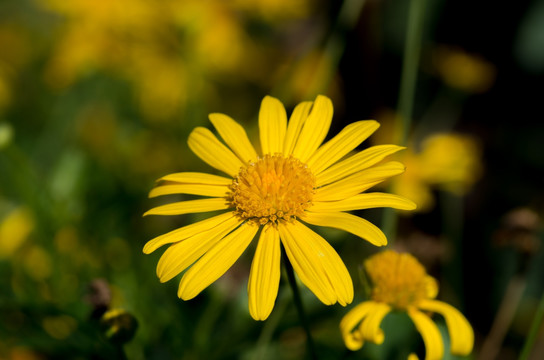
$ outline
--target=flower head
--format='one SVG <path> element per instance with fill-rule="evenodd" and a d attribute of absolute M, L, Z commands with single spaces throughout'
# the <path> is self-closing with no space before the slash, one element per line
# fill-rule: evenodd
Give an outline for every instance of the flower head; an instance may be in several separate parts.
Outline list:
<path fill-rule="evenodd" d="M 480 146 L 473 138 L 467 135 L 452 133 L 436 133 L 424 139 L 421 145 L 421 151 L 417 154 L 407 150 L 402 157 L 402 161 L 407 165 L 407 170 L 403 177 L 402 181 L 394 181 L 393 189 L 395 193 L 402 195 L 410 194 L 411 198 L 418 204 L 418 211 L 426 211 L 432 209 L 435 201 L 431 189 L 440 189 L 461 196 L 467 193 L 480 178 L 483 171 Z"/>
<path fill-rule="evenodd" d="M 151 253 L 162 245 L 171 244 L 158 262 L 157 275 L 163 283 L 189 268 L 180 281 L 178 296 L 185 300 L 191 299 L 226 272 L 242 254 L 258 233 L 259 238 L 252 264 L 248 283 L 249 309 L 254 319 L 265 320 L 272 310 L 277 294 L 280 277 L 281 245 L 299 278 L 324 304 L 331 305 L 337 302 L 344 306 L 353 300 L 353 286 L 349 273 L 339 256 L 328 242 L 305 224 L 337 228 L 350 232 L 378 246 L 387 244 L 385 236 L 377 227 L 360 217 L 346 211 L 379 207 L 389 207 L 408 210 L 416 208 L 414 203 L 400 196 L 382 193 L 363 193 L 368 189 L 388 178 L 404 172 L 404 166 L 397 162 L 379 163 L 387 156 L 404 148 L 393 145 L 375 146 L 355 154 L 349 154 L 380 126 L 375 120 L 359 121 L 347 126 L 337 135 L 322 145 L 331 124 L 333 110 L 331 100 L 324 96 L 318 96 L 314 102 L 303 102 L 295 108 L 288 123 L 285 109 L 279 100 L 268 96 L 262 102 L 259 117 L 261 153 L 257 153 L 242 127 L 227 115 L 215 113 L 208 117 L 225 143 L 222 143 L 208 128 L 198 127 L 189 136 L 188 144 L 193 152 L 212 167 L 225 173 L 228 177 L 202 173 L 189 172 L 170 174 L 160 179 L 158 185 L 150 192 L 150 197 L 171 194 L 194 194 L 208 197 L 203 199 L 185 201 L 159 206 L 148 211 L 146 215 L 173 215 L 224 210 L 223 213 L 167 233 L 148 242 L 144 248 L 144 253 Z"/>
<path fill-rule="evenodd" d="M 468 355 L 472 350 L 474 338 L 473 330 L 464 316 L 457 310 L 448 304 L 434 299 L 438 292 L 438 286 L 436 280 L 427 274 L 423 266 L 411 255 L 406 253 L 402 254 L 388 250 L 377 254 L 366 260 L 364 266 L 372 285 L 371 299 L 356 306 L 341 320 L 340 327 L 346 346 L 352 350 L 360 349 L 366 340 L 380 345 L 384 340 L 384 333 L 380 328 L 380 324 L 385 316 L 393 310 L 404 311 L 408 314 L 423 337 L 426 349 L 426 360 L 442 359 L 444 351 L 442 338 L 437 327 L 431 320 L 427 312 L 437 312 L 444 317 L 449 331 L 451 343 L 451 353 L 459 355 Z"/>

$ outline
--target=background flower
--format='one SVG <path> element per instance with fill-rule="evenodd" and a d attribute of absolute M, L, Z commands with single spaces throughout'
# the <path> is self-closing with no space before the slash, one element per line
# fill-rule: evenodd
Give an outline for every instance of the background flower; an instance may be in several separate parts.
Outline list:
<path fill-rule="evenodd" d="M 474 333 L 468 321 L 460 312 L 448 304 L 434 299 L 438 292 L 438 286 L 436 280 L 427 274 L 423 266 L 410 254 L 386 250 L 365 260 L 364 267 L 371 284 L 370 299 L 357 305 L 346 314 L 340 323 L 340 327 L 346 346 L 351 350 L 359 350 L 367 340 L 381 345 L 387 336 L 379 326 L 387 314 L 393 311 L 399 311 L 406 312 L 421 335 L 425 344 L 425 359 L 444 359 L 444 342 L 438 329 L 430 319 L 428 312 L 437 312 L 445 318 L 448 332 L 451 353 L 457 355 L 469 355 L 472 351 L 474 340 Z M 409 355 L 410 360 L 415 356 Z"/>

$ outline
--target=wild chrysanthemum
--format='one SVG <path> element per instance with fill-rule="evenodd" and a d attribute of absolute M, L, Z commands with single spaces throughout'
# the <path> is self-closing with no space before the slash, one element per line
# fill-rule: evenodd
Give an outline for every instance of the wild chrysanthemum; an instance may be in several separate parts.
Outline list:
<path fill-rule="evenodd" d="M 434 299 L 438 292 L 438 286 L 436 280 L 427 274 L 423 266 L 410 254 L 400 254 L 392 250 L 388 250 L 377 254 L 365 261 L 364 267 L 372 284 L 371 300 L 362 303 L 356 306 L 344 316 L 340 324 L 340 329 L 346 345 L 349 349 L 354 350 L 360 349 L 366 340 L 380 345 L 384 340 L 384 332 L 379 328 L 383 319 L 390 311 L 403 311 L 407 313 L 422 336 L 426 350 L 426 360 L 442 359 L 444 355 L 444 347 L 441 335 L 437 327 L 432 321 L 428 313 L 436 312 L 442 315 L 445 319 L 450 336 L 450 348 L 452 354 L 461 355 L 467 355 L 472 351 L 474 338 L 473 330 L 464 316 L 451 305 Z M 411 359 L 417 358 L 414 354 L 410 354 Z"/>
<path fill-rule="evenodd" d="M 482 175 L 483 169 L 481 158 L 481 151 L 477 142 L 469 136 L 452 133 L 438 133 L 425 138 L 421 145 L 421 151 L 416 154 L 408 149 L 402 156 L 403 163 L 408 167 L 401 181 L 393 181 L 393 191 L 400 195 L 408 195 L 418 206 L 417 211 L 428 211 L 433 207 L 435 202 L 432 192 L 436 188 L 453 193 L 460 196 L 466 194 Z"/>
<path fill-rule="evenodd" d="M 378 246 L 386 245 L 387 240 L 379 229 L 364 219 L 346 212 L 350 210 L 385 207 L 409 210 L 416 208 L 414 203 L 402 197 L 389 194 L 363 192 L 387 178 L 402 173 L 405 167 L 399 162 L 378 163 L 385 157 L 403 148 L 395 145 L 375 146 L 350 156 L 345 157 L 380 126 L 375 120 L 361 121 L 349 125 L 329 141 L 321 145 L 331 124 L 333 109 L 330 99 L 319 95 L 314 102 L 303 102 L 295 108 L 288 123 L 285 108 L 279 100 L 268 96 L 262 100 L 259 116 L 261 155 L 257 153 L 240 125 L 224 114 L 213 113 L 208 116 L 227 147 L 208 128 L 196 127 L 189 136 L 188 145 L 195 154 L 211 166 L 225 173 L 230 177 L 191 172 L 177 173 L 165 176 L 151 192 L 150 197 L 169 194 L 188 194 L 208 196 L 204 199 L 177 202 L 153 208 L 146 215 L 174 215 L 225 210 L 223 213 L 167 233 L 148 242 L 143 249 L 147 254 L 166 244 L 171 244 L 159 260 L 157 274 L 161 282 L 168 281 L 191 266 L 184 274 L 179 285 L 178 296 L 185 300 L 193 298 L 230 268 L 260 231 L 259 239 L 250 272 L 248 285 L 249 311 L 254 319 L 263 320 L 270 314 L 276 298 L 280 279 L 280 241 L 299 279 L 325 304 L 330 305 L 338 302 L 344 306 L 353 300 L 353 286 L 349 273 L 338 255 L 329 243 L 305 224 L 338 228 L 354 234 Z"/>

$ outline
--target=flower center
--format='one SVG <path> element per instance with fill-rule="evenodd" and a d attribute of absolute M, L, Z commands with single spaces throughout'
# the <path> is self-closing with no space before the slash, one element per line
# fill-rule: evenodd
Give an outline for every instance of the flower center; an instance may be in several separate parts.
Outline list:
<path fill-rule="evenodd" d="M 375 301 L 386 303 L 398 309 L 405 310 L 412 305 L 416 305 L 419 301 L 436 297 L 438 291 L 438 287 L 435 279 L 427 274 L 424 267 L 410 254 L 400 254 L 393 251 L 389 250 L 377 254 L 365 261 L 365 269 L 373 285 L 371 298 Z"/>
<path fill-rule="evenodd" d="M 240 170 L 239 174 L 235 177 L 231 186 L 230 200 L 232 205 L 235 209 L 235 213 L 243 219 L 263 225 L 270 222 L 276 224 L 281 220 L 288 221 L 303 214 L 304 210 L 311 206 L 311 201 L 313 197 L 315 184 L 315 178 L 309 169 L 307 165 L 292 157 L 287 158 L 280 154 L 266 155 L 255 162 L 250 163 Z"/>

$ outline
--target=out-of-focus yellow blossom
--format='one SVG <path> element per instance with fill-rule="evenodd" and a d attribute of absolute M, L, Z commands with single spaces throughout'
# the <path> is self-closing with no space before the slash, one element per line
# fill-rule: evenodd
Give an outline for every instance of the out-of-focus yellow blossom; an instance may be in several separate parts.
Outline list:
<path fill-rule="evenodd" d="M 470 136 L 458 134 L 435 134 L 425 139 L 422 144 L 422 150 L 418 155 L 420 166 L 421 177 L 428 183 L 458 194 L 463 194 L 482 176 L 481 151 L 476 141 Z"/>
<path fill-rule="evenodd" d="M 166 119 L 173 114 L 187 102 L 187 91 L 191 91 L 186 86 L 187 79 L 185 66 L 182 60 L 171 57 L 162 56 L 146 49 L 141 49 L 138 60 L 133 62 L 133 66 L 128 68 L 128 76 L 133 84 L 140 109 L 145 116 L 154 119 Z M 198 88 L 194 83 L 192 89 Z"/>
<path fill-rule="evenodd" d="M 403 181 L 395 181 L 392 178 L 392 192 L 398 194 L 409 194 L 411 198 L 418 206 L 415 211 L 422 212 L 430 210 L 434 205 L 435 201 L 431 186 L 422 179 L 421 175 L 418 171 L 423 165 L 420 161 L 419 157 L 408 147 L 402 155 L 402 160 L 406 167 L 406 171 L 403 177 Z"/>
<path fill-rule="evenodd" d="M 11 256 L 25 241 L 33 230 L 35 225 L 34 219 L 29 210 L 23 207 L 19 207 L 10 212 L 6 217 L 4 217 L 0 223 L 0 259 Z"/>
<path fill-rule="evenodd" d="M 482 175 L 483 167 L 481 160 L 481 151 L 477 142 L 471 136 L 449 133 L 443 133 L 430 136 L 421 143 L 421 151 L 417 153 L 411 152 L 411 147 L 400 157 L 406 165 L 406 171 L 401 181 L 392 180 L 393 192 L 400 195 L 409 196 L 418 206 L 417 211 L 421 212 L 430 210 L 434 205 L 435 201 L 432 189 L 439 189 L 451 192 L 458 195 L 464 195 Z"/>
<path fill-rule="evenodd" d="M 55 233 L 54 242 L 55 246 L 58 252 L 64 254 L 71 254 L 77 252 L 79 248 L 78 243 L 79 243 L 77 231 L 74 227 L 68 226 L 62 228 Z"/>
<path fill-rule="evenodd" d="M 61 89 L 70 86 L 81 77 L 96 71 L 106 71 L 118 76 L 132 84 L 142 112 L 148 118 L 155 120 L 168 119 L 183 108 L 188 101 L 208 95 L 215 82 L 236 82 L 245 81 L 268 84 L 271 73 L 277 71 L 279 65 L 274 54 L 280 54 L 279 49 L 268 47 L 263 41 L 259 41 L 246 28 L 240 8 L 258 11 L 253 5 L 244 6 L 222 1 L 172 0 L 153 2 L 142 0 L 124 0 L 97 3 L 89 0 L 39 0 L 48 10 L 60 15 L 63 20 L 59 26 L 56 47 L 46 69 L 45 78 L 52 87 Z M 306 8 L 306 0 L 298 0 L 294 5 L 280 8 Z M 273 5 L 263 5 L 263 9 Z M 302 14 L 307 10 L 296 11 Z"/>
<path fill-rule="evenodd" d="M 494 83 L 496 74 L 496 69 L 494 65 L 488 61 L 477 55 L 470 54 L 461 49 L 453 47 L 441 46 L 435 52 L 433 58 L 434 66 L 438 74 L 448 86 L 470 93 L 482 93 L 487 91 Z"/>
<path fill-rule="evenodd" d="M 244 63 L 245 58 L 254 55 L 251 51 L 251 43 L 240 22 L 235 16 L 232 9 L 224 2 L 213 1 L 209 2 L 191 0 L 184 2 L 175 2 L 173 7 L 177 13 L 177 25 L 187 32 L 186 46 L 192 51 L 192 59 L 202 72 L 223 72 L 236 70 L 244 74 L 245 70 L 235 68 Z"/>
<path fill-rule="evenodd" d="M 46 70 L 46 79 L 53 88 L 63 88 L 69 86 L 80 77 L 91 71 L 100 70 L 111 71 L 130 81 L 135 87 L 144 114 L 153 119 L 163 119 L 173 114 L 184 102 L 186 82 L 183 77 L 184 68 L 179 52 L 180 45 L 176 37 L 170 14 L 165 6 L 169 2 L 152 3 L 139 0 L 125 0 L 98 3 L 86 0 L 63 1 L 53 0 L 42 0 L 43 4 L 50 10 L 63 16 L 65 21 L 59 30 L 59 41 Z"/>
<path fill-rule="evenodd" d="M 23 258 L 23 266 L 29 276 L 38 281 L 47 279 L 51 276 L 53 269 L 53 261 L 47 251 L 42 247 L 38 245 L 33 245 L 24 251 Z"/>
<path fill-rule="evenodd" d="M 397 159 L 407 165 L 401 181 L 397 179 L 391 179 L 392 192 L 401 195 L 409 197 L 417 204 L 416 212 L 423 212 L 431 210 L 435 204 L 435 197 L 432 191 L 437 189 L 448 191 L 460 196 L 466 194 L 481 177 L 484 170 L 482 159 L 482 150 L 480 144 L 473 135 L 451 132 L 438 132 L 427 136 L 416 143 L 413 139 L 408 140 L 409 145 L 405 151 L 396 155 Z M 385 109 L 378 116 L 382 121 L 382 131 L 374 137 L 375 143 L 394 142 L 401 138 L 402 129 L 398 117 L 393 111 Z M 407 211 L 400 214 L 409 214 Z"/>
<path fill-rule="evenodd" d="M 438 328 L 432 321 L 429 313 L 438 313 L 444 317 L 450 336 L 450 350 L 453 355 L 468 355 L 472 351 L 474 339 L 474 333 L 468 321 L 460 312 L 450 305 L 434 299 L 438 292 L 438 285 L 436 280 L 427 274 L 423 266 L 411 255 L 406 253 L 402 254 L 388 249 L 371 257 L 363 264 L 372 286 L 371 299 L 356 306 L 343 318 L 340 324 L 340 329 L 346 346 L 351 350 L 359 350 L 366 341 L 382 345 L 385 335 L 380 325 L 385 316 L 392 311 L 399 311 L 406 312 L 423 338 L 426 350 L 425 360 L 438 360 L 444 357 L 444 346 L 442 337 Z M 417 359 L 416 354 L 410 354 L 409 359 Z"/>

